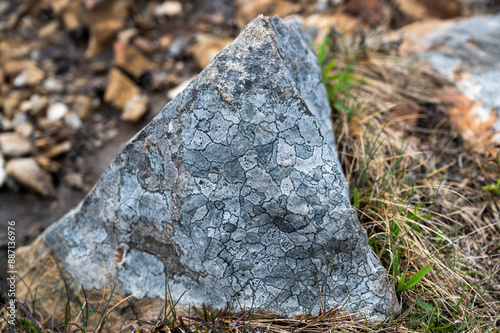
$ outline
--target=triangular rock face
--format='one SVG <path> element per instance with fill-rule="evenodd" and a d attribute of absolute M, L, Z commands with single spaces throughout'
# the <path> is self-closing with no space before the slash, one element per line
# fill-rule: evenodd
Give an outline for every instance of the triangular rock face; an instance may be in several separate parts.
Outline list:
<path fill-rule="evenodd" d="M 157 117 L 125 146 L 94 188 L 78 207 L 66 215 L 43 234 L 42 243 L 62 265 L 77 285 L 82 284 L 87 290 L 103 288 L 105 263 L 108 286 L 116 281 L 118 293 L 127 294 L 142 291 L 138 298 L 165 297 L 164 280 L 166 275 L 174 299 L 186 291 L 180 305 L 209 303 L 220 307 L 227 301 L 290 314 L 319 310 L 320 299 L 330 307 L 348 302 L 348 310 L 364 312 L 368 317 L 385 318 L 400 309 L 385 271 L 368 247 L 366 234 L 349 202 L 346 182 L 337 161 L 328 103 L 316 58 L 299 23 L 260 16 L 251 22 L 186 89 L 167 105 Z"/>

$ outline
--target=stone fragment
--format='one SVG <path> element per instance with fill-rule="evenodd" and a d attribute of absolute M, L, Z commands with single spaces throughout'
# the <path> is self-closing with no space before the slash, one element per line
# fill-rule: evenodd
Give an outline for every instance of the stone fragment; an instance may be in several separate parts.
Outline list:
<path fill-rule="evenodd" d="M 63 103 L 57 102 L 50 105 L 47 110 L 47 119 L 51 121 L 62 119 L 68 112 L 69 110 L 67 106 Z"/>
<path fill-rule="evenodd" d="M 46 96 L 36 95 L 36 94 L 31 96 L 30 101 L 31 102 L 32 102 L 30 110 L 30 114 L 33 116 L 36 116 L 43 112 L 47 107 L 49 102 L 49 98 Z"/>
<path fill-rule="evenodd" d="M 489 16 L 477 17 L 456 21 L 450 20 L 444 21 L 434 20 L 410 25 L 395 33 L 403 37 L 399 52 L 404 55 L 417 55 L 420 59 L 424 59 L 437 71 L 451 81 L 455 83 L 455 87 L 445 87 L 439 92 L 440 98 L 448 103 L 451 122 L 457 131 L 474 150 L 490 152 L 494 155 L 498 154 L 498 149 L 494 147 L 500 145 L 500 100 L 498 92 L 500 88 L 500 40 L 497 35 L 500 30 L 500 14 Z"/>
<path fill-rule="evenodd" d="M 2 187 L 5 182 L 7 174 L 6 175 L 5 165 L 5 161 L 2 153 L 0 151 L 0 188 L 2 188 Z"/>
<path fill-rule="evenodd" d="M 121 119 L 125 121 L 136 121 L 140 119 L 144 115 L 147 110 L 149 99 L 146 95 L 135 95 L 125 104 L 123 112 L 121 115 Z"/>
<path fill-rule="evenodd" d="M 88 25 L 90 32 L 90 37 L 88 47 L 85 53 L 85 58 L 92 58 L 101 52 L 109 44 L 116 34 L 125 24 L 126 19 L 128 15 L 128 8 L 130 4 L 130 0 L 101 1 L 89 0 L 84 0 L 85 12 L 87 15 Z"/>
<path fill-rule="evenodd" d="M 29 138 L 33 132 L 34 131 L 34 127 L 32 123 L 30 122 L 24 122 L 24 123 L 16 125 L 15 126 L 15 131 L 24 137 Z"/>
<path fill-rule="evenodd" d="M 22 99 L 21 93 L 16 91 L 15 91 L 13 92 L 12 92 L 7 96 L 3 102 L 3 111 L 5 115 L 8 119 L 12 119 Z"/>
<path fill-rule="evenodd" d="M 14 86 L 18 87 L 31 86 L 35 85 L 41 82 L 46 74 L 42 70 L 37 67 L 33 65 L 34 66 L 26 66 L 26 68 L 17 76 L 16 77 L 13 82 Z"/>
<path fill-rule="evenodd" d="M 78 129 L 82 126 L 82 122 L 80 118 L 77 113 L 73 112 L 70 112 L 66 114 L 64 118 L 65 123 L 69 125 L 74 129 Z"/>
<path fill-rule="evenodd" d="M 30 140 L 23 136 L 17 133 L 13 133 L 7 132 L 9 133 L 0 133 L 0 148 L 3 155 L 7 157 L 18 157 L 26 155 L 30 153 L 31 149 L 31 144 Z"/>
<path fill-rule="evenodd" d="M 48 158 L 52 158 L 60 155 L 67 152 L 71 149 L 72 145 L 71 141 L 67 140 L 51 147 L 48 151 L 44 153 L 44 156 Z"/>
<path fill-rule="evenodd" d="M 80 119 L 87 119 L 91 117 L 93 113 L 94 108 L 93 105 L 93 101 L 91 97 L 83 95 L 77 95 L 74 100 L 73 107 L 73 109 L 77 114 Z"/>
<path fill-rule="evenodd" d="M 48 270 L 56 269 L 69 286 L 83 286 L 89 293 L 104 288 L 104 276 L 108 284 L 116 284 L 115 295 L 126 295 L 140 291 L 132 300 L 136 316 L 148 311 L 152 300 L 162 303 L 166 278 L 174 299 L 180 299 L 178 306 L 185 309 L 204 302 L 220 308 L 227 302 L 292 315 L 304 312 L 317 313 L 320 308 L 347 305 L 349 310 L 374 320 L 386 318 L 399 312 L 399 305 L 386 272 L 369 247 L 366 234 L 349 202 L 347 184 L 337 160 L 328 100 L 317 60 L 304 31 L 297 22 L 259 16 L 250 23 L 235 40 L 219 53 L 211 63 L 142 130 L 124 147 L 82 203 L 45 231 L 30 253 L 40 253 L 23 261 L 21 276 L 36 277 L 28 267 L 29 260 L 51 260 L 59 265 L 42 268 Z M 39 283 L 43 291 L 54 284 L 53 279 L 44 283 L 37 279 L 26 283 Z"/>
<path fill-rule="evenodd" d="M 55 192 L 50 175 L 47 171 L 43 170 L 33 158 L 15 158 L 8 161 L 6 167 L 6 174 L 18 182 L 30 188 L 44 196 L 52 195 Z"/>
<path fill-rule="evenodd" d="M 306 28 L 315 32 L 314 44 L 319 44 L 323 41 L 325 36 L 330 32 L 333 27 L 344 35 L 353 35 L 361 24 L 360 20 L 357 18 L 342 12 L 336 12 L 332 14 L 319 13 L 310 15 L 305 18 L 303 23 Z"/>
<path fill-rule="evenodd" d="M 214 37 L 207 35 L 201 34 L 197 36 L 196 45 L 192 46 L 191 51 L 200 68 L 203 68 L 209 64 L 221 49 L 227 45 L 231 40 Z"/>
<path fill-rule="evenodd" d="M 81 28 L 82 24 L 81 15 L 78 14 L 81 12 L 81 3 L 76 1 L 72 1 L 67 4 L 67 6 L 62 15 L 62 21 L 66 30 L 70 31 L 74 31 L 80 28 Z"/>
<path fill-rule="evenodd" d="M 82 174 L 73 172 L 65 174 L 63 178 L 66 183 L 72 187 L 78 189 L 83 189 L 85 184 L 84 185 L 84 180 Z"/>
<path fill-rule="evenodd" d="M 114 42 L 114 64 L 131 75 L 137 79 L 148 70 L 152 69 L 151 68 L 151 64 L 145 56 L 134 46 L 121 41 Z"/>
<path fill-rule="evenodd" d="M 106 102 L 110 103 L 114 106 L 121 109 L 135 96 L 140 94 L 140 90 L 130 78 L 129 78 L 118 69 L 116 68 L 111 68 L 109 75 L 108 84 L 105 92 L 104 99 Z"/>
<path fill-rule="evenodd" d="M 287 16 L 299 12 L 304 9 L 302 4 L 295 1 L 287 0 L 257 0 L 251 1 L 241 0 L 237 0 L 238 5 L 237 18 L 238 25 L 242 27 L 248 23 L 255 17 L 260 14 Z"/>
<path fill-rule="evenodd" d="M 173 99 L 189 85 L 194 78 L 189 78 L 181 83 L 181 84 L 168 91 L 167 96 L 169 99 Z"/>
<path fill-rule="evenodd" d="M 154 13 L 157 16 L 163 16 L 172 17 L 182 13 L 182 5 L 180 2 L 174 1 L 165 1 L 165 2 L 159 5 L 155 8 Z"/>
<path fill-rule="evenodd" d="M 43 84 L 44 88 L 45 88 L 50 92 L 60 93 L 61 92 L 64 90 L 64 84 L 61 80 L 54 78 L 47 78 L 44 82 Z"/>

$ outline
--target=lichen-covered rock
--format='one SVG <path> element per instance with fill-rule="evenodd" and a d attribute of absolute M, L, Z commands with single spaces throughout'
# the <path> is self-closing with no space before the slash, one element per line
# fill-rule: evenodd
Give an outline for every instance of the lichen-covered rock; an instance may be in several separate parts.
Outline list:
<path fill-rule="evenodd" d="M 173 297 L 177 299 L 186 291 L 179 304 L 183 306 L 205 302 L 220 306 L 229 301 L 292 315 L 304 311 L 318 312 L 320 306 L 319 291 L 327 306 L 347 304 L 348 310 L 361 312 L 370 317 L 381 319 L 396 313 L 399 306 L 387 274 L 368 246 L 366 234 L 349 202 L 347 186 L 336 156 L 328 102 L 316 58 L 301 27 L 296 22 L 260 16 L 251 22 L 234 41 L 223 50 L 186 89 L 167 105 L 158 116 L 125 146 L 94 188 L 78 207 L 62 218 L 41 236 L 42 253 L 52 253 L 76 286 L 82 284 L 86 290 L 103 288 L 105 263 L 108 285 L 117 282 L 117 293 L 128 294 L 143 291 L 136 296 L 139 300 L 165 297 L 164 282 L 167 278 Z"/>

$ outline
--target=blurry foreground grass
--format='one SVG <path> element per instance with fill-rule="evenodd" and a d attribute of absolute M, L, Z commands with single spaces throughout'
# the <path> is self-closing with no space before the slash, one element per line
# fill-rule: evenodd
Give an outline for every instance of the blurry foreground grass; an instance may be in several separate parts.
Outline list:
<path fill-rule="evenodd" d="M 367 51 L 361 38 L 355 45 L 345 46 L 345 42 L 328 39 L 317 49 L 332 107 L 340 161 L 349 182 L 353 204 L 359 212 L 361 222 L 368 231 L 370 246 L 387 270 L 396 287 L 403 310 L 400 316 L 375 325 L 343 313 L 348 304 L 338 309 L 325 309 L 319 314 L 286 319 L 277 315 L 255 313 L 250 309 L 237 312 L 230 309 L 212 309 L 205 304 L 192 308 L 189 314 L 181 316 L 175 311 L 175 301 L 167 297 L 165 304 L 159 304 L 158 316 L 123 323 L 126 331 L 141 332 L 500 332 L 500 201 L 497 193 L 500 176 L 500 159 L 482 154 L 463 143 L 448 122 L 446 108 L 436 97 L 438 89 L 447 83 L 405 59 Z M 15 325 L 20 332 L 83 332 L 106 331 L 106 319 L 113 307 L 107 300 L 110 295 L 105 292 L 100 302 L 90 305 L 87 299 L 82 300 L 80 309 L 66 309 L 66 321 L 60 324 L 38 317 L 34 301 L 19 306 L 21 317 Z M 4 312 L 3 332 L 13 331 L 14 327 L 7 325 Z M 52 323 L 42 329 L 39 322 Z"/>

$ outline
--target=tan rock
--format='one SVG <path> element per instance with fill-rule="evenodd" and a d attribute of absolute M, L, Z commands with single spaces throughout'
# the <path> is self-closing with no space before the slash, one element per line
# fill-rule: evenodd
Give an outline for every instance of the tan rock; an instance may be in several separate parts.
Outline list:
<path fill-rule="evenodd" d="M 28 155 L 31 151 L 31 144 L 30 140 L 23 136 L 17 133 L 0 133 L 0 148 L 4 156 L 9 157 L 18 157 Z"/>
<path fill-rule="evenodd" d="M 151 69 L 151 63 L 138 49 L 133 46 L 121 41 L 116 41 L 114 44 L 114 64 L 122 69 L 137 79 L 146 71 Z"/>
<path fill-rule="evenodd" d="M 70 31 L 75 30 L 81 27 L 83 23 L 79 14 L 82 10 L 81 3 L 80 1 L 70 1 L 62 15 L 62 21 L 66 30 Z"/>
<path fill-rule="evenodd" d="M 49 103 L 49 98 L 46 96 L 37 95 L 33 95 L 30 99 L 32 103 L 32 105 L 30 111 L 30 115 L 35 116 L 36 116 L 42 113 L 47 107 Z"/>
<path fill-rule="evenodd" d="M 181 84 L 174 88 L 168 91 L 167 96 L 170 99 L 174 99 L 177 95 L 179 93 L 185 89 L 194 78 L 195 77 L 191 77 L 191 78 L 184 81 Z"/>
<path fill-rule="evenodd" d="M 32 66 L 36 66 L 36 61 L 32 60 L 26 60 L 10 59 L 5 61 L 2 67 L 4 68 L 5 75 L 6 75 L 10 77 L 14 77 L 21 73 L 25 68 Z"/>
<path fill-rule="evenodd" d="M 50 158 L 42 155 L 39 155 L 35 157 L 36 162 L 45 170 L 51 173 L 55 173 L 59 171 L 61 168 L 61 164 L 54 161 Z"/>
<path fill-rule="evenodd" d="M 347 35 L 353 35 L 356 30 L 360 25 L 360 20 L 357 18 L 342 12 L 337 12 L 333 14 L 320 13 L 322 14 L 314 14 L 309 16 L 304 19 L 303 24 L 306 28 L 313 27 L 317 29 L 316 40 L 315 38 L 314 43 L 319 44 L 322 42 L 324 37 L 333 27 L 340 32 Z"/>
<path fill-rule="evenodd" d="M 78 189 L 83 189 L 85 184 L 84 185 L 84 180 L 82 174 L 73 172 L 65 174 L 63 178 L 66 183 L 72 187 Z"/>
<path fill-rule="evenodd" d="M 136 121 L 144 115 L 147 110 L 149 99 L 146 95 L 135 95 L 125 104 L 123 112 L 121 115 L 121 119 L 125 121 Z"/>
<path fill-rule="evenodd" d="M 140 95 L 140 90 L 130 78 L 129 78 L 118 69 L 112 68 L 110 71 L 108 79 L 108 84 L 105 92 L 104 99 L 107 102 L 118 108 L 122 108 L 136 95 Z"/>
<path fill-rule="evenodd" d="M 15 158 L 8 161 L 6 167 L 6 174 L 18 182 L 32 189 L 42 195 L 46 196 L 54 194 L 55 192 L 50 174 L 41 168 L 34 158 Z"/>
<path fill-rule="evenodd" d="M 12 119 L 22 99 L 21 93 L 19 92 L 13 91 L 15 92 L 12 92 L 4 99 L 3 104 L 3 110 L 5 115 L 8 119 Z"/>
<path fill-rule="evenodd" d="M 170 47 L 173 42 L 173 37 L 170 35 L 164 35 L 158 40 L 158 44 L 161 49 L 165 49 L 169 47 Z"/>
<path fill-rule="evenodd" d="M 51 147 L 44 155 L 45 157 L 52 158 L 60 155 L 67 152 L 71 149 L 72 145 L 71 141 L 67 140 L 56 145 Z"/>
<path fill-rule="evenodd" d="M 155 16 L 163 16 L 172 17 L 178 15 L 182 13 L 182 5 L 180 2 L 174 1 L 166 1 L 156 7 L 154 11 Z"/>
<path fill-rule="evenodd" d="M 206 67 L 213 59 L 225 46 L 231 42 L 231 39 L 225 39 L 203 34 L 199 34 L 196 39 L 196 44 L 191 47 L 191 51 L 200 68 Z"/>
<path fill-rule="evenodd" d="M 147 38 L 141 37 L 142 36 L 137 36 L 133 41 L 133 45 L 146 54 L 150 54 L 157 50 L 159 46 L 160 46 L 158 41 L 157 43 L 156 40 L 153 44 L 152 41 Z"/>
<path fill-rule="evenodd" d="M 38 32 L 39 37 L 42 39 L 48 39 L 54 37 L 57 33 L 58 28 L 59 30 L 59 25 L 60 25 L 58 20 L 54 20 L 41 27 L 41 28 Z"/>
<path fill-rule="evenodd" d="M 85 53 L 85 58 L 90 58 L 95 56 L 108 46 L 118 31 L 124 27 L 128 12 L 129 0 L 100 1 L 90 0 L 84 0 L 85 6 L 88 13 L 87 17 L 90 31 L 90 38 L 88 47 Z"/>
<path fill-rule="evenodd" d="M 93 113 L 94 110 L 93 105 L 93 100 L 91 97 L 83 95 L 78 95 L 74 97 L 73 109 L 79 117 L 81 119 L 87 119 L 91 117 Z"/>
<path fill-rule="evenodd" d="M 16 125 L 15 126 L 15 131 L 24 137 L 29 138 L 32 133 L 33 133 L 34 129 L 34 127 L 32 123 L 28 122 L 24 122 L 24 123 Z"/>
<path fill-rule="evenodd" d="M 42 81 L 45 75 L 44 71 L 40 69 L 34 65 L 30 65 L 23 69 L 21 73 L 17 75 L 13 82 L 14 86 L 18 87 L 31 86 L 36 85 Z"/>

